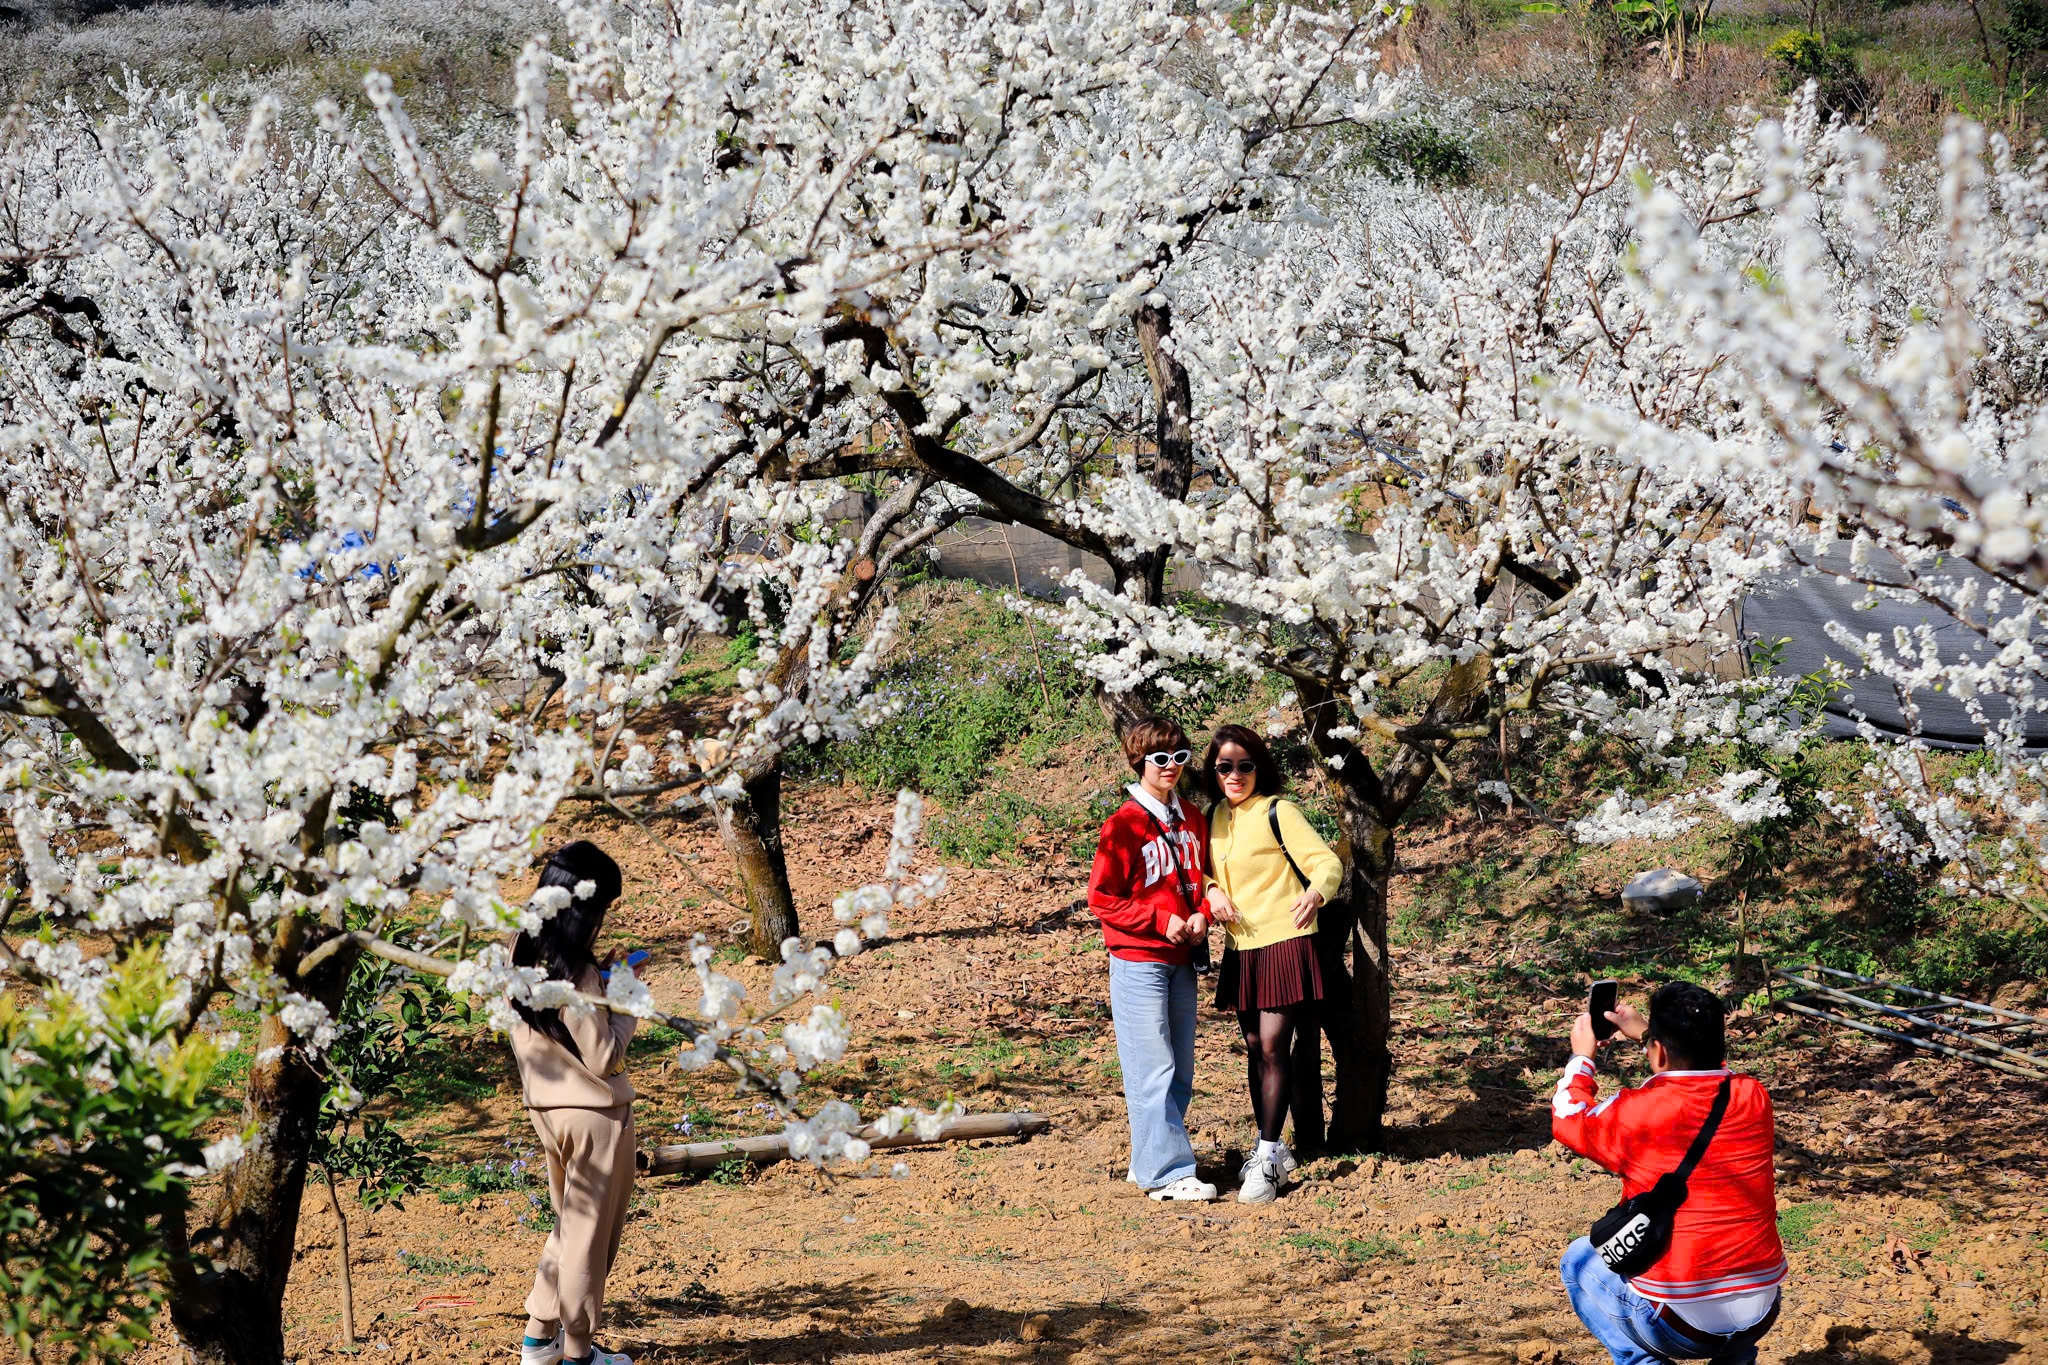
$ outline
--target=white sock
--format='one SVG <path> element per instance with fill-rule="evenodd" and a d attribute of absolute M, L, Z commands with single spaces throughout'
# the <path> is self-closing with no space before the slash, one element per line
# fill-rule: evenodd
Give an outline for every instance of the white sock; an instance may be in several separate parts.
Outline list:
<path fill-rule="evenodd" d="M 1278 1141 L 1259 1140 L 1254 1160 L 1263 1161 L 1277 1161 L 1280 1155 L 1285 1149 L 1284 1144 Z"/>

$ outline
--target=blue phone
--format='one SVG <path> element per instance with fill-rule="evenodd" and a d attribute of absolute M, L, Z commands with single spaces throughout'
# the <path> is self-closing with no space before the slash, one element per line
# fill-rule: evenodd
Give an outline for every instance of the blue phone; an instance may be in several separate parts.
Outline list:
<path fill-rule="evenodd" d="M 628 967 L 636 970 L 643 963 L 649 959 L 651 953 L 646 950 L 633 950 L 626 955 L 625 962 Z M 608 983 L 610 972 L 607 970 L 600 973 L 601 980 Z"/>

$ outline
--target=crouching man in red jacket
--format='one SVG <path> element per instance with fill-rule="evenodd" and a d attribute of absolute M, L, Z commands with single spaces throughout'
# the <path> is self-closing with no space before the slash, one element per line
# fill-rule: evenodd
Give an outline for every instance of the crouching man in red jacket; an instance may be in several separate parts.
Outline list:
<path fill-rule="evenodd" d="M 1730 1083 L 1725 1115 L 1688 1182 L 1689 1196 L 1677 1210 L 1668 1249 L 1651 1267 L 1627 1281 L 1610 1270 L 1587 1237 L 1575 1241 L 1562 1258 L 1562 1277 L 1574 1309 L 1618 1365 L 1646 1365 L 1670 1359 L 1708 1359 L 1716 1365 L 1754 1365 L 1757 1342 L 1776 1321 L 1787 1265 L 1777 1231 L 1774 1180 L 1774 1117 L 1771 1099 L 1760 1081 L 1725 1070 L 1724 1008 L 1714 994 L 1690 983 L 1671 983 L 1653 993 L 1647 1019 L 1628 1005 L 1608 1014 L 1622 1039 L 1645 1040 L 1652 1075 L 1645 1084 L 1596 1101 L 1595 1056 L 1598 1046 L 1590 1016 L 1582 1013 L 1571 1028 L 1571 1057 L 1553 1098 L 1553 1133 L 1560 1143 L 1622 1177 L 1624 1199 L 1643 1193 L 1679 1165 L 1707 1119 L 1723 1080 Z"/>

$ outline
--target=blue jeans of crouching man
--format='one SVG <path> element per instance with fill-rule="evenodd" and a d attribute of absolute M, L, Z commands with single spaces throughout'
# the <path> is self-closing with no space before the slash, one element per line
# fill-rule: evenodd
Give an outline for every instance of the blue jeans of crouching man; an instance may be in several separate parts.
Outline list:
<path fill-rule="evenodd" d="M 1130 1179 L 1144 1189 L 1157 1189 L 1196 1172 L 1196 1163 L 1184 1121 L 1192 1095 L 1196 1017 L 1196 978 L 1193 967 L 1110 958 L 1110 995 L 1113 1023 L 1131 1131 Z"/>
<path fill-rule="evenodd" d="M 1758 1357 L 1756 1342 L 1774 1319 L 1768 1319 L 1757 1328 L 1721 1339 L 1724 1344 L 1704 1351 L 1700 1342 L 1678 1332 L 1658 1316 L 1659 1305 L 1639 1293 L 1607 1267 L 1588 1238 L 1581 1237 L 1568 1247 L 1561 1262 L 1561 1276 L 1574 1310 L 1591 1334 L 1607 1349 L 1616 1365 L 1651 1365 L 1673 1359 L 1710 1359 L 1713 1365 L 1754 1365 Z"/>

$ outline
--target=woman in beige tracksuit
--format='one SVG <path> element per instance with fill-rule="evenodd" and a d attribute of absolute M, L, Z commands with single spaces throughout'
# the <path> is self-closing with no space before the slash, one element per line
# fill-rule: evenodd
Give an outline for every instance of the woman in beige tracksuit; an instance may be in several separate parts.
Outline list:
<path fill-rule="evenodd" d="M 618 1250 L 635 1178 L 636 1140 L 631 1106 L 636 1094 L 625 1073 L 627 1046 L 638 1020 L 600 1007 L 539 1010 L 521 1004 L 510 1037 L 522 1083 L 523 1099 L 545 1155 L 556 1224 L 543 1249 L 534 1285 L 525 1305 L 529 1314 L 521 1365 L 631 1365 L 626 1355 L 596 1349 L 592 1337 L 601 1320 L 606 1279 Z M 521 933 L 513 948 L 514 965 L 543 967 L 548 979 L 570 981 L 584 994 L 602 997 L 601 968 L 590 948 L 623 882 L 616 863 L 592 843 L 577 840 L 552 855 L 539 884 L 568 892 L 572 900 L 532 933 Z"/>

